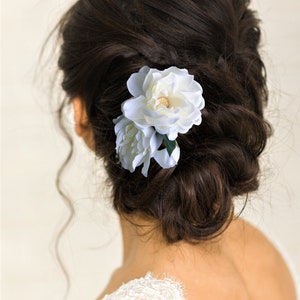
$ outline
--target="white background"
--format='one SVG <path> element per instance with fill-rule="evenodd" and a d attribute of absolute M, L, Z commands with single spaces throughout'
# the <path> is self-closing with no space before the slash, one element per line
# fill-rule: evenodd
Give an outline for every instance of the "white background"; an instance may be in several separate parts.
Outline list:
<path fill-rule="evenodd" d="M 1 133 L 2 163 L 1 168 L 2 190 L 2 297 L 6 300 L 28 299 L 33 300 L 62 299 L 66 284 L 55 257 L 54 245 L 59 229 L 68 215 L 68 210 L 61 200 L 55 188 L 55 175 L 68 150 L 67 144 L 57 131 L 49 103 L 57 101 L 54 95 L 50 98 L 47 88 L 49 84 L 47 75 L 56 68 L 52 62 L 38 70 L 38 76 L 34 79 L 41 47 L 47 35 L 71 1 L 47 0 L 3 0 L 2 4 L 1 19 L 1 77 Z M 300 183 L 298 172 L 300 165 L 300 22 L 300 0 L 275 1 L 271 0 L 256 0 L 253 6 L 258 9 L 263 23 L 263 52 L 269 73 L 270 103 L 266 116 L 270 119 L 275 129 L 275 134 L 269 143 L 267 151 L 263 156 L 263 171 L 261 191 L 252 196 L 243 216 L 251 221 L 284 248 L 294 270 L 300 272 Z M 71 193 L 77 213 L 71 226 L 61 242 L 62 257 L 70 274 L 71 284 L 69 299 L 95 299 L 104 287 L 113 269 L 121 262 L 121 244 L 119 230 L 115 215 L 109 208 L 109 202 L 103 190 L 101 166 L 77 139 L 76 144 L 76 157 L 65 181 L 65 185 Z M 67 121 L 71 130 L 73 126 L 70 116 Z"/>

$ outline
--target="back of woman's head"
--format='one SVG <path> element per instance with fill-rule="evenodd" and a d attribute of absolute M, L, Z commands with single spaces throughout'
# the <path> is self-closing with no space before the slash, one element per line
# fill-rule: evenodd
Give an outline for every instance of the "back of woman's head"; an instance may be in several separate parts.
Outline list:
<path fill-rule="evenodd" d="M 112 186 L 114 206 L 121 215 L 136 214 L 156 221 L 167 241 L 174 242 L 181 240 L 197 241 L 213 237 L 231 221 L 233 213 L 233 197 L 257 190 L 259 170 L 258 157 L 264 148 L 269 132 L 269 127 L 263 116 L 263 108 L 267 101 L 266 83 L 263 63 L 258 52 L 260 37 L 259 23 L 253 11 L 248 8 L 249 0 L 174 0 L 170 1 L 142 0 L 79 0 L 66 14 L 59 25 L 63 42 L 58 64 L 64 75 L 62 86 L 70 99 L 78 96 L 83 99 L 93 133 L 96 155 L 102 158 Z M 174 66 L 187 69 L 202 86 L 205 108 L 202 112 L 202 122 L 200 126 L 194 126 L 185 134 L 179 134 L 177 140 L 181 153 L 178 164 L 174 168 L 164 169 L 151 159 L 148 177 L 142 176 L 140 166 L 132 173 L 121 167 L 116 156 L 116 139 L 113 120 L 122 114 L 120 105 L 131 96 L 126 85 L 128 78 L 144 66 L 161 70 Z"/>

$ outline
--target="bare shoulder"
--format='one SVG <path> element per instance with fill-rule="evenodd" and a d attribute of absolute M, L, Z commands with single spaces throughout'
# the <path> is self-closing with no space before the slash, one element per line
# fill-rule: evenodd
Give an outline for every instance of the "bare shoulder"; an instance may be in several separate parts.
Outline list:
<path fill-rule="evenodd" d="M 296 300 L 296 294 L 294 284 L 289 270 L 282 256 L 276 248 L 262 232 L 249 223 L 242 219 L 234 220 L 228 229 L 227 239 L 232 246 L 232 251 L 235 255 L 236 265 L 249 288 L 250 293 L 253 295 L 253 299 L 267 299 Z"/>

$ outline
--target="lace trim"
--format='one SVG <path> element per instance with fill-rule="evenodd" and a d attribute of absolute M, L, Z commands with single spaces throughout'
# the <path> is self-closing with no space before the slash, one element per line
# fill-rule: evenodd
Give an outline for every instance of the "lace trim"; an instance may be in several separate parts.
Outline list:
<path fill-rule="evenodd" d="M 184 300 L 184 290 L 182 284 L 175 280 L 165 275 L 164 279 L 159 279 L 153 276 L 151 272 L 148 272 L 145 277 L 142 277 L 138 279 L 135 279 L 123 284 L 121 287 L 111 294 L 104 297 L 103 300 L 161 300 Z"/>

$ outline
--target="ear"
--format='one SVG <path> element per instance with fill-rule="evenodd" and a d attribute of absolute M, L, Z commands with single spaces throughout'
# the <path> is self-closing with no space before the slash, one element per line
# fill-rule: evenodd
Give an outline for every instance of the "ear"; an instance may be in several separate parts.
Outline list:
<path fill-rule="evenodd" d="M 86 111 L 83 99 L 80 97 L 74 97 L 72 101 L 74 111 L 75 131 L 77 135 L 83 139 L 88 147 L 92 150 L 94 150 L 94 136 L 92 128 L 90 125 L 88 117 Z"/>
<path fill-rule="evenodd" d="M 74 112 L 75 130 L 78 136 L 83 137 L 86 135 L 86 132 L 88 129 L 89 122 L 85 107 L 84 102 L 81 97 L 76 97 L 72 100 Z"/>

